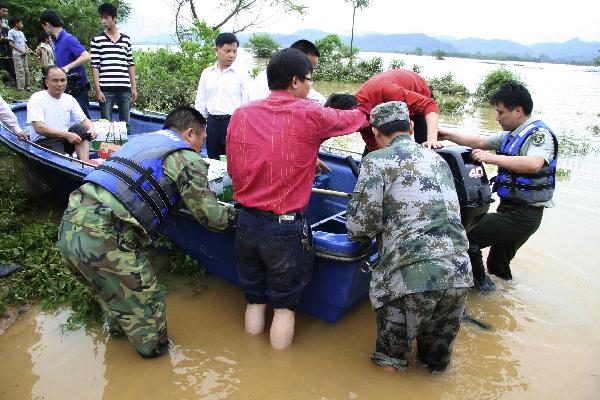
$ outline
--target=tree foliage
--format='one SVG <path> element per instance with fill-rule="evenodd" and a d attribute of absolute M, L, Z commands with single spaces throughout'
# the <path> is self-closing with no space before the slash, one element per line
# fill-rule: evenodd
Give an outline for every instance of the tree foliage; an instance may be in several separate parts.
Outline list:
<path fill-rule="evenodd" d="M 389 66 L 389 69 L 393 69 L 402 68 L 405 64 L 404 60 L 400 59 L 393 59 Z"/>
<path fill-rule="evenodd" d="M 270 34 L 266 33 L 262 33 L 258 34 L 253 34 L 244 47 L 251 51 L 254 56 L 258 58 L 270 58 L 273 54 L 279 50 L 280 45 Z"/>
<path fill-rule="evenodd" d="M 438 60 L 443 60 L 446 55 L 446 52 L 440 49 L 437 49 L 430 54 L 435 57 Z"/>
<path fill-rule="evenodd" d="M 383 70 L 383 62 L 381 58 L 377 57 L 367 60 L 359 59 L 351 65 L 349 61 L 350 51 L 350 46 L 343 43 L 338 35 L 328 35 L 323 38 L 316 41 L 315 44 L 320 50 L 319 65 L 313 75 L 316 80 L 350 82 L 363 82 Z M 355 48 L 355 52 L 359 50 Z"/>
<path fill-rule="evenodd" d="M 351 33 L 350 50 L 350 60 L 349 62 L 351 66 L 353 59 L 353 42 L 354 34 L 355 18 L 356 10 L 368 7 L 370 4 L 370 0 L 345 0 L 345 2 L 351 4 L 353 8 L 352 23 Z"/>
<path fill-rule="evenodd" d="M 240 32 L 252 27 L 257 28 L 267 25 L 274 20 L 276 16 L 282 13 L 302 15 L 305 13 L 306 6 L 291 0 L 221 0 L 218 5 L 218 9 L 219 17 L 212 21 L 204 21 L 214 30 L 218 30 L 227 24 L 231 24 L 232 28 L 229 30 L 235 33 Z M 175 25 L 177 37 L 181 40 L 180 33 L 188 24 L 206 20 L 203 15 L 199 13 L 196 4 L 196 0 L 174 0 L 176 10 L 175 17 Z M 207 7 L 204 1 L 201 10 Z M 190 18 L 186 17 L 188 14 Z"/>
<path fill-rule="evenodd" d="M 488 103 L 490 97 L 503 83 L 511 81 L 524 84 L 520 76 L 505 67 L 501 67 L 489 72 L 478 86 L 474 95 L 476 103 L 483 104 Z"/>
<path fill-rule="evenodd" d="M 193 104 L 195 98 L 198 81 L 203 69 L 216 61 L 214 50 L 214 41 L 218 31 L 209 27 L 203 22 L 196 22 L 191 29 L 186 30 L 179 51 L 162 48 L 155 51 L 137 51 L 133 53 L 136 60 L 136 78 L 138 85 L 138 100 L 135 108 L 157 111 L 166 113 L 176 106 Z"/>
<path fill-rule="evenodd" d="M 104 2 L 104 0 L 31 0 L 25 1 L 5 0 L 1 2 L 8 6 L 10 15 L 15 15 L 22 18 L 24 27 L 23 31 L 28 41 L 29 46 L 33 48 L 37 45 L 37 37 L 43 31 L 39 22 L 39 19 L 42 13 L 47 10 L 54 10 L 61 16 L 66 30 L 77 37 L 84 46 L 89 47 L 90 41 L 92 37 L 103 30 L 97 11 L 98 6 Z M 118 20 L 122 22 L 128 19 L 131 11 L 130 5 L 124 0 L 110 0 L 118 8 Z"/>

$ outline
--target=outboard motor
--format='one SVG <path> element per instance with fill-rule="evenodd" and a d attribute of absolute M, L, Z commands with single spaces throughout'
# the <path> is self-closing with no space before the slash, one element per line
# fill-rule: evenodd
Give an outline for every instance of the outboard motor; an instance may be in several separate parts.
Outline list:
<path fill-rule="evenodd" d="M 468 147 L 456 145 L 433 150 L 438 154 L 446 161 L 450 168 L 454 178 L 455 187 L 457 192 L 461 210 L 461 221 L 467 232 L 470 231 L 489 209 L 489 204 L 493 202 L 492 193 L 483 163 L 473 160 L 470 156 L 472 149 Z"/>

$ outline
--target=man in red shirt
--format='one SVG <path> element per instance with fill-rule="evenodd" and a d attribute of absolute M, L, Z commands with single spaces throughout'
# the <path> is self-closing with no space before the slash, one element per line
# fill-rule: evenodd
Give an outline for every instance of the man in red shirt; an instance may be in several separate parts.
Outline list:
<path fill-rule="evenodd" d="M 321 107 L 317 102 L 305 100 L 312 85 L 312 65 L 306 55 L 295 49 L 287 48 L 272 56 L 267 68 L 267 76 L 270 94 L 266 99 L 252 101 L 241 106 L 233 113 L 228 128 L 226 148 L 229 174 L 233 182 L 235 200 L 242 206 L 237 226 L 235 243 L 240 281 L 246 294 L 245 331 L 251 334 L 259 334 L 264 330 L 266 305 L 270 304 L 275 310 L 270 332 L 271 346 L 280 349 L 288 347 L 292 342 L 294 331 L 294 313 L 303 290 L 312 276 L 314 255 L 310 227 L 303 215 L 310 197 L 317 156 L 321 143 L 329 138 L 354 132 L 366 126 L 370 105 L 364 104 L 352 110 L 344 111 Z"/>
<path fill-rule="evenodd" d="M 439 109 L 425 80 L 417 74 L 412 71 L 396 68 L 374 75 L 361 86 L 354 95 L 348 94 L 332 94 L 324 106 L 340 109 L 348 109 L 359 103 L 368 102 L 374 106 L 391 101 L 401 101 L 407 104 L 410 118 L 414 124 L 414 138 L 417 143 L 424 143 L 429 147 L 442 147 L 437 143 L 438 121 Z M 366 144 L 366 153 L 379 149 L 370 126 L 359 131 Z"/>

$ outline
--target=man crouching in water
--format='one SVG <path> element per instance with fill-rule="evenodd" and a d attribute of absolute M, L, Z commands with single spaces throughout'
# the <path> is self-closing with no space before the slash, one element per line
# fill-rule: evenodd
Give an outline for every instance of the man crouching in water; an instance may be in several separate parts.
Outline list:
<path fill-rule="evenodd" d="M 208 186 L 208 166 L 198 154 L 206 137 L 204 117 L 192 107 L 177 107 L 166 117 L 163 130 L 135 136 L 111 157 L 84 178 L 84 184 L 71 194 L 59 231 L 59 249 L 63 259 L 75 275 L 95 292 L 111 334 L 115 336 L 126 335 L 141 356 L 145 358 L 157 357 L 167 351 L 168 342 L 165 301 L 147 254 L 142 250 L 164 231 L 166 214 L 179 206 L 187 208 L 199 223 L 212 229 L 225 230 L 235 224 L 237 213 L 233 207 L 220 205 Z"/>
<path fill-rule="evenodd" d="M 432 372 L 444 372 L 450 361 L 452 346 L 459 329 L 468 287 L 472 286 L 472 272 L 467 252 L 468 242 L 460 217 L 460 208 L 450 169 L 442 158 L 412 140 L 413 123 L 409 118 L 408 108 L 404 102 L 393 101 L 379 105 L 371 111 L 370 122 L 380 150 L 376 150 L 363 157 L 360 173 L 352 198 L 347 209 L 347 225 L 349 240 L 368 241 L 377 236 L 380 259 L 373 268 L 370 286 L 370 298 L 377 315 L 377 338 L 375 351 L 372 355 L 372 362 L 391 371 L 404 371 L 408 366 L 411 339 L 417 338 L 418 358 Z"/>

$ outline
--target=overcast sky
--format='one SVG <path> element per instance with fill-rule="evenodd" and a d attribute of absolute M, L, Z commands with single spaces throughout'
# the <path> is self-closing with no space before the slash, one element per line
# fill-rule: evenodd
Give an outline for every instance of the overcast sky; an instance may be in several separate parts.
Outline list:
<path fill-rule="evenodd" d="M 432 36 L 450 36 L 458 38 L 474 37 L 486 39 L 504 39 L 526 44 L 542 42 L 563 42 L 576 37 L 585 41 L 600 41 L 600 1 L 586 0 L 557 1 L 553 0 L 488 1 L 484 0 L 432 0 L 426 1 L 372 0 L 369 8 L 356 11 L 355 33 L 422 33 Z M 307 14 L 303 17 L 278 15 L 270 20 L 270 24 L 254 30 L 276 33 L 292 33 L 301 29 L 314 29 L 341 34 L 349 34 L 351 29 L 352 9 L 344 0 L 296 0 L 308 6 Z M 121 28 L 135 40 L 161 33 L 172 33 L 174 29 L 174 0 L 129 0 L 133 11 L 132 16 Z M 211 23 L 215 23 L 225 12 L 216 10 L 219 1 L 196 0 L 197 12 Z M 205 8 L 207 4 L 214 8 Z"/>

